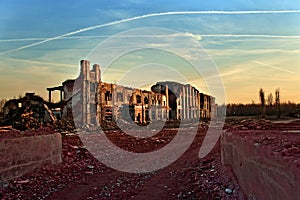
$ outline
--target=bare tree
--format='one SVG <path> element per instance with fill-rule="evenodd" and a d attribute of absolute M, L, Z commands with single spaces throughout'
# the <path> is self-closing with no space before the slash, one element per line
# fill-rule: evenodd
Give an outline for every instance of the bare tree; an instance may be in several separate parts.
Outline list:
<path fill-rule="evenodd" d="M 259 92 L 260 99 L 261 103 L 261 112 L 263 119 L 265 116 L 265 97 L 264 90 L 261 88 Z"/>
<path fill-rule="evenodd" d="M 279 88 L 275 90 L 275 102 L 277 113 L 277 117 L 280 118 L 280 111 L 281 113 L 280 106 L 280 92 Z"/>
<path fill-rule="evenodd" d="M 272 93 L 270 93 L 267 98 L 267 102 L 269 106 L 272 106 L 273 104 L 273 97 Z"/>

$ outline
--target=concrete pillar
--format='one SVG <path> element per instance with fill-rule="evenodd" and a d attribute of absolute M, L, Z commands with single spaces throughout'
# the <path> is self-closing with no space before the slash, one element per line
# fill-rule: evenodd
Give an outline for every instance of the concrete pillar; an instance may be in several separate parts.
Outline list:
<path fill-rule="evenodd" d="M 195 106 L 195 88 L 192 87 L 192 104 L 194 108 Z"/>
<path fill-rule="evenodd" d="M 151 93 L 148 93 L 148 107 L 150 108 L 152 104 L 152 97 Z"/>
<path fill-rule="evenodd" d="M 180 95 L 181 105 L 181 119 L 184 119 L 184 100 L 183 91 L 181 91 L 181 97 Z"/>
<path fill-rule="evenodd" d="M 90 80 L 90 72 L 89 74 L 90 70 L 90 62 L 87 60 L 82 60 L 80 61 L 81 67 L 81 75 L 82 75 L 84 80 Z"/>
<path fill-rule="evenodd" d="M 193 118 L 192 113 L 193 108 L 192 101 L 192 86 L 190 85 L 188 86 L 189 92 L 189 97 L 188 95 L 189 101 L 189 119 L 192 119 Z"/>
<path fill-rule="evenodd" d="M 190 92 L 188 84 L 186 87 L 186 119 L 190 119 Z"/>
<path fill-rule="evenodd" d="M 95 74 L 95 80 L 94 80 L 96 87 L 95 97 L 96 111 L 96 116 L 94 116 L 92 117 L 96 117 L 96 122 L 99 123 L 100 123 L 101 119 L 101 107 L 100 103 L 101 99 L 101 74 L 100 65 L 98 64 L 94 64 L 93 67 L 93 71 Z"/>
<path fill-rule="evenodd" d="M 86 95 L 86 122 L 89 126 L 91 123 L 91 114 L 90 110 L 91 110 L 90 106 L 91 102 L 90 97 L 91 97 L 90 92 L 90 81 L 87 80 L 86 83 L 86 89 L 85 87 Z"/>
<path fill-rule="evenodd" d="M 112 99 L 112 105 L 115 106 L 117 105 L 117 92 L 116 85 L 115 84 L 111 84 Z"/>
<path fill-rule="evenodd" d="M 183 89 L 182 100 L 183 100 L 182 103 L 183 119 L 186 119 L 186 95 L 185 86 L 183 86 L 182 91 Z"/>
<path fill-rule="evenodd" d="M 95 82 L 100 83 L 101 81 L 101 76 L 100 65 L 98 64 L 94 64 L 93 66 L 93 70 L 95 74 Z"/>
<path fill-rule="evenodd" d="M 178 108 L 178 107 L 177 105 L 176 116 L 177 121 L 180 117 L 180 115 L 181 114 L 182 116 L 182 109 Z M 180 93 L 178 99 L 180 103 L 180 106 L 182 106 L 182 93 Z M 181 110 L 181 113 L 179 114 L 179 110 Z"/>
<path fill-rule="evenodd" d="M 99 83 L 96 91 L 97 91 L 95 95 L 96 95 L 97 106 L 96 107 L 96 120 L 98 125 L 101 124 L 101 119 L 102 115 L 101 110 L 102 105 L 101 101 L 102 95 L 100 91 L 101 85 L 101 83 Z"/>
<path fill-rule="evenodd" d="M 200 119 L 200 94 L 198 91 L 197 96 L 197 118 Z"/>
<path fill-rule="evenodd" d="M 150 121 L 151 121 L 155 120 L 153 118 L 153 109 L 155 106 L 152 101 L 153 100 L 153 96 L 152 91 L 149 95 L 149 111 Z"/>
<path fill-rule="evenodd" d="M 86 103 L 87 103 L 86 100 L 86 92 L 85 87 L 86 89 L 86 83 L 85 79 L 86 75 L 85 75 L 87 72 L 86 73 L 85 62 L 84 60 L 81 60 L 81 70 L 82 82 L 81 91 L 82 95 L 81 93 L 82 99 L 82 120 L 81 120 L 83 124 L 86 124 L 86 115 L 87 111 L 86 108 L 87 110 Z"/>
<path fill-rule="evenodd" d="M 122 91 L 123 103 L 130 103 L 126 101 L 126 97 L 127 99 L 125 89 L 126 88 L 122 87 Z"/>
<path fill-rule="evenodd" d="M 169 91 L 168 86 L 166 83 L 165 91 L 166 89 L 165 93 L 166 91 L 166 105 L 168 109 L 169 107 L 169 96 L 168 89 Z"/>
<path fill-rule="evenodd" d="M 49 90 L 49 98 L 48 99 L 50 103 L 51 101 L 51 90 Z"/>
<path fill-rule="evenodd" d="M 216 116 L 216 112 L 215 99 L 214 97 L 211 97 L 211 110 L 210 117 L 213 118 Z"/>
<path fill-rule="evenodd" d="M 85 125 L 89 125 L 90 123 L 90 80 L 90 62 L 86 60 L 80 60 L 81 68 L 82 83 L 82 89 L 81 87 L 82 93 L 82 123 Z"/>
<path fill-rule="evenodd" d="M 182 113 L 181 111 L 182 115 L 182 119 L 184 119 L 184 87 L 182 87 L 182 92 L 181 99 L 181 103 Z"/>
<path fill-rule="evenodd" d="M 136 98 L 136 91 L 133 91 L 132 96 L 132 104 L 135 105 L 137 101 Z"/>
<path fill-rule="evenodd" d="M 191 85 L 190 87 L 191 95 L 190 97 L 191 101 L 191 107 L 190 105 L 191 109 L 191 119 L 194 119 L 194 89 Z"/>
<path fill-rule="evenodd" d="M 142 106 L 141 117 L 141 122 L 144 123 L 145 123 L 145 111 L 144 106 L 145 104 L 144 99 L 144 95 L 142 91 L 141 92 L 141 102 Z"/>
<path fill-rule="evenodd" d="M 62 102 L 63 98 L 63 90 L 60 90 L 60 102 Z"/>

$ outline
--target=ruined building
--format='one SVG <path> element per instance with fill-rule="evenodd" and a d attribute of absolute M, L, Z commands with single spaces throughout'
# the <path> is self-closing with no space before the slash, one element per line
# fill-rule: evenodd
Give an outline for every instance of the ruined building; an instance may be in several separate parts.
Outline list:
<path fill-rule="evenodd" d="M 62 118 L 71 118 L 75 121 L 87 125 L 97 125 L 117 119 L 128 120 L 132 120 L 137 123 L 143 124 L 158 120 L 191 120 L 208 119 L 214 116 L 215 110 L 215 98 L 200 92 L 194 87 L 189 84 L 183 84 L 175 82 L 158 82 L 151 87 L 151 91 L 127 87 L 111 83 L 102 82 L 100 67 L 97 63 L 90 69 L 90 62 L 84 59 L 79 63 L 81 68 L 79 77 L 74 80 L 67 80 L 60 86 L 46 89 L 49 91 L 49 101 L 51 101 L 51 92 L 57 90 L 61 92 L 61 108 Z"/>

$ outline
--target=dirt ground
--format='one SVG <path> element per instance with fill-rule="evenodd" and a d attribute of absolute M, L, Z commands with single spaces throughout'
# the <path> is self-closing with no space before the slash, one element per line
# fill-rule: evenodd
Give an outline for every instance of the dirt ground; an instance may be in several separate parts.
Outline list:
<path fill-rule="evenodd" d="M 194 141 L 190 147 L 178 160 L 167 167 L 152 173 L 135 174 L 122 172 L 107 167 L 95 159 L 87 150 L 83 145 L 78 136 L 74 134 L 67 135 L 63 137 L 63 163 L 42 168 L 19 178 L 13 180 L 8 183 L 3 183 L 0 191 L 2 199 L 112 199 L 245 199 L 244 195 L 229 168 L 221 164 L 220 151 L 220 144 L 218 142 L 211 153 L 203 159 L 199 159 L 198 155 L 201 144 L 206 132 L 206 128 L 202 126 L 199 130 Z M 106 133 L 110 140 L 120 147 L 131 151 L 142 152 L 158 149 L 167 144 L 177 133 L 177 129 L 165 129 L 159 133 L 157 137 L 150 139 L 133 140 L 133 137 L 129 137 L 120 131 L 110 131 Z"/>
<path fill-rule="evenodd" d="M 220 145 L 219 141 L 209 155 L 204 158 L 199 159 L 198 155 L 200 147 L 207 130 L 207 126 L 201 126 L 198 131 L 194 141 L 187 151 L 175 162 L 167 167 L 152 173 L 135 174 L 118 171 L 104 165 L 92 156 L 76 134 L 68 134 L 63 137 L 63 162 L 59 164 L 45 167 L 1 185 L 0 190 L 1 199 L 121 199 L 246 199 L 230 168 L 221 164 Z M 283 156 L 293 157 L 298 159 L 300 155 L 300 141 L 298 132 L 300 129 L 300 122 L 278 123 L 271 123 L 265 120 L 241 119 L 229 119 L 226 124 L 225 129 L 243 137 L 247 137 L 255 143 L 259 143 L 265 145 L 271 145 L 273 150 Z M 106 135 L 112 142 L 120 147 L 129 151 L 140 152 L 152 151 L 161 148 L 170 142 L 177 133 L 177 129 L 165 129 L 156 136 L 148 139 L 137 139 L 127 135 L 118 130 L 107 131 Z"/>

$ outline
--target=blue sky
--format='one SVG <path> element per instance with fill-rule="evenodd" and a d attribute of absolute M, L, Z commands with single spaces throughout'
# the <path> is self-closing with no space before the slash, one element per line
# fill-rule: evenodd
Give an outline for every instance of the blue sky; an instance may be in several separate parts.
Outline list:
<path fill-rule="evenodd" d="M 83 1 L 18 1 L 1 1 L 0 6 L 0 98 L 11 98 L 27 91 L 33 91 L 42 96 L 47 97 L 46 87 L 55 86 L 69 78 L 75 78 L 78 74 L 80 60 L 87 58 L 90 52 L 100 43 L 113 35 L 136 28 L 151 27 L 165 28 L 182 33 L 195 39 L 207 52 L 219 70 L 226 92 L 227 102 L 235 102 L 250 103 L 252 99 L 258 103 L 258 91 L 262 86 L 267 94 L 273 92 L 279 87 L 282 92 L 282 100 L 300 102 L 299 82 L 300 78 L 300 25 L 300 1 L 285 0 L 269 1 L 244 1 L 240 0 L 230 1 L 221 0 L 209 1 L 153 1 L 133 0 L 112 2 L 107 0 Z M 178 11 L 257 11 L 257 13 L 222 14 L 210 13 L 188 14 L 177 14 L 147 17 L 113 25 L 80 32 L 68 36 L 37 44 L 39 42 L 86 28 L 120 20 L 153 13 L 172 12 Z M 115 74 L 108 74 L 104 77 L 104 81 L 115 82 Z M 206 91 L 202 80 L 198 86 L 193 79 L 187 81 Z M 138 55 L 133 53 L 130 58 L 148 57 L 141 51 Z M 128 57 L 118 63 L 125 67 L 128 63 Z M 272 13 L 262 13 L 258 11 L 276 11 Z M 282 13 L 277 11 L 297 11 Z M 186 67 L 183 63 L 182 68 Z M 169 59 L 165 57 L 161 59 Z"/>

